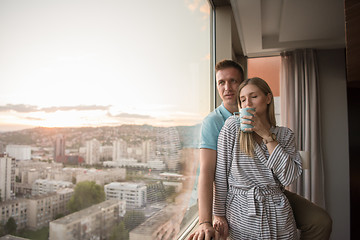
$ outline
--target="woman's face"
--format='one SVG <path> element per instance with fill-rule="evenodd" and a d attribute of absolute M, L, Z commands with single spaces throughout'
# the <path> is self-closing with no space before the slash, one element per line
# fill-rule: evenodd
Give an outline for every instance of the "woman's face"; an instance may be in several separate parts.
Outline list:
<path fill-rule="evenodd" d="M 246 86 L 241 89 L 239 98 L 240 100 L 240 104 L 241 108 L 251 107 L 256 109 L 256 113 L 259 115 L 266 114 L 268 104 L 271 102 L 271 94 L 266 95 L 255 85 L 251 84 L 247 84 Z"/>

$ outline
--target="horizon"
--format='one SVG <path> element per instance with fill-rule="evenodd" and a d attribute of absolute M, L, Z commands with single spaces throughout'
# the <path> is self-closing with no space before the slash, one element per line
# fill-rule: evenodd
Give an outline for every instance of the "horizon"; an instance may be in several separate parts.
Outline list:
<path fill-rule="evenodd" d="M 51 127 L 37 126 L 33 126 L 31 127 L 18 129 L 6 131 L 0 130 L 0 133 L 6 133 L 23 131 L 36 129 L 40 128 L 47 129 L 72 129 L 91 128 L 100 128 L 113 127 L 132 126 L 139 126 L 139 127 L 143 126 L 147 126 L 157 128 L 162 128 L 181 127 L 193 127 L 200 126 L 201 124 L 201 122 L 190 125 L 186 125 L 180 124 L 182 125 L 161 126 L 148 124 L 147 123 L 141 124 L 137 124 L 125 123 L 117 125 L 111 125 L 91 126 L 76 126 L 56 127 Z"/>

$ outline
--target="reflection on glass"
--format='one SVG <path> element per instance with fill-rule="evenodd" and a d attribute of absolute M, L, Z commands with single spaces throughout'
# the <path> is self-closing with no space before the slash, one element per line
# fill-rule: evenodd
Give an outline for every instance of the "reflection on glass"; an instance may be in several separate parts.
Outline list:
<path fill-rule="evenodd" d="M 0 41 L 0 235 L 10 233 L 24 237 L 34 236 L 38 239 L 146 239 L 175 239 L 196 216 L 197 202 L 195 184 L 199 153 L 197 147 L 201 120 L 210 110 L 210 4 L 205 0 L 195 1 L 141 0 L 133 2 L 125 1 L 85 1 L 5 0 L 0 2 L 0 30 L 3 36 Z M 9 228 L 15 221 L 17 230 Z"/>

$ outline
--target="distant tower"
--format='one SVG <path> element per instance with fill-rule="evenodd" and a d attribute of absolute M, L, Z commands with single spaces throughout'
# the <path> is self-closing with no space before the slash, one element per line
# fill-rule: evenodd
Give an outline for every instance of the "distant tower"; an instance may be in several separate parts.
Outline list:
<path fill-rule="evenodd" d="M 121 159 L 127 158 L 127 142 L 122 139 L 118 139 L 113 142 L 113 161 L 121 161 Z"/>
<path fill-rule="evenodd" d="M 154 158 L 153 149 L 153 142 L 151 140 L 147 140 L 142 143 L 142 161 L 143 163 L 147 163 L 149 161 L 153 158 Z"/>
<path fill-rule="evenodd" d="M 57 134 L 54 144 L 54 161 L 59 162 L 64 162 L 65 158 L 66 158 L 65 153 L 65 139 L 64 135 L 60 134 L 58 136 Z"/>
<path fill-rule="evenodd" d="M 86 164 L 87 164 L 91 165 L 100 163 L 100 143 L 98 140 L 94 139 L 93 140 L 87 141 L 86 144 L 86 156 L 85 160 Z"/>
<path fill-rule="evenodd" d="M 11 199 L 14 194 L 15 178 L 15 159 L 11 157 L 7 156 L 7 154 L 0 154 L 0 196 L 2 201 L 6 200 Z"/>

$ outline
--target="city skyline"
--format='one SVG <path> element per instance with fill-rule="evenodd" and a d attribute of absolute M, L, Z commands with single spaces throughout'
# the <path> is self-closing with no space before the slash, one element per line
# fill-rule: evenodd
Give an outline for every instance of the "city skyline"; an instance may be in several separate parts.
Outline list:
<path fill-rule="evenodd" d="M 157 126 L 193 125 L 201 122 L 202 118 L 210 111 L 210 26 L 209 21 L 210 11 L 207 1 L 138 1 L 134 3 L 115 1 L 54 1 L 50 2 L 42 0 L 22 1 L 6 1 L 0 1 L 0 30 L 3 36 L 0 41 L 0 132 L 18 130 L 35 127 L 63 127 L 112 126 L 124 124 L 147 124 Z"/>

